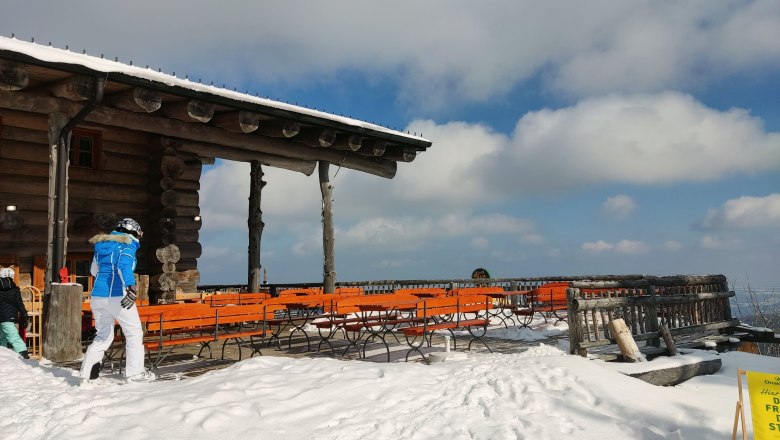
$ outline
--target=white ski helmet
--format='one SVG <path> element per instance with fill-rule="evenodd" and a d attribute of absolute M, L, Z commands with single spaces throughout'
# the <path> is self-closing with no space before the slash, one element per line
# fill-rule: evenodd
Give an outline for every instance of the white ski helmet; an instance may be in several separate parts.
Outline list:
<path fill-rule="evenodd" d="M 13 269 L 10 267 L 6 267 L 1 269 L 0 270 L 0 278 L 14 278 L 15 274 Z"/>
<path fill-rule="evenodd" d="M 127 233 L 132 235 L 138 238 L 142 237 L 143 233 L 140 224 L 132 218 L 124 218 L 118 222 L 115 228 L 116 231 Z"/>

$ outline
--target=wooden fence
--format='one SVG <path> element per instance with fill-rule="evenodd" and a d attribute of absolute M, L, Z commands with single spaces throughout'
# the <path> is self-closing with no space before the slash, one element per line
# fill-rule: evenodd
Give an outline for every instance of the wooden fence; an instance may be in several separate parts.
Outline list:
<path fill-rule="evenodd" d="M 622 318 L 631 330 L 635 341 L 646 341 L 649 346 L 659 347 L 659 326 L 664 323 L 672 336 L 696 335 L 738 326 L 740 320 L 732 318 L 729 300 L 736 293 L 729 291 L 725 276 L 720 275 L 698 276 L 683 275 L 675 276 L 603 281 L 572 281 L 567 291 L 568 299 L 568 317 L 571 354 L 587 355 L 588 349 L 610 345 L 615 343 L 607 325 L 613 319 Z"/>

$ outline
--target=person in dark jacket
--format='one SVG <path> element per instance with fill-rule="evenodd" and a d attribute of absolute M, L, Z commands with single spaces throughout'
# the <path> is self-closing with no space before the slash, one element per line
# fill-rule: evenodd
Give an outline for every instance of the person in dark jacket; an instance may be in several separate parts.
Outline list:
<path fill-rule="evenodd" d="M 114 339 L 114 321 L 118 322 L 125 338 L 126 365 L 125 374 L 127 382 L 155 380 L 155 375 L 144 368 L 143 332 L 136 304 L 137 293 L 134 272 L 137 262 L 135 254 L 140 245 L 142 233 L 140 225 L 134 219 L 126 218 L 119 221 L 114 231 L 109 234 L 99 234 L 89 240 L 94 246 L 94 255 L 92 263 L 91 272 L 95 278 L 90 300 L 97 333 L 84 356 L 79 376 L 84 382 L 98 378 L 104 354 Z"/>
<path fill-rule="evenodd" d="M 29 320 L 27 312 L 23 304 L 20 291 L 14 282 L 14 272 L 12 268 L 2 268 L 0 271 L 0 346 L 5 347 L 9 344 L 13 350 L 21 355 L 25 360 L 29 358 L 28 350 L 25 341 L 21 338 L 16 325 L 17 320 L 20 328 L 26 328 Z"/>

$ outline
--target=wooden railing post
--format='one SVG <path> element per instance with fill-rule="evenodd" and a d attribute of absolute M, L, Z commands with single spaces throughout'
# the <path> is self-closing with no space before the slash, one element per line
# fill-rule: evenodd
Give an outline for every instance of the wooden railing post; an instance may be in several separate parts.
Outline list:
<path fill-rule="evenodd" d="M 648 295 L 652 298 L 652 302 L 648 304 L 648 308 L 646 318 L 646 333 L 654 333 L 658 334 L 659 330 L 658 315 L 658 305 L 655 286 L 651 284 L 647 288 Z M 658 336 L 647 339 L 647 345 L 656 347 L 660 347 L 660 340 Z"/>

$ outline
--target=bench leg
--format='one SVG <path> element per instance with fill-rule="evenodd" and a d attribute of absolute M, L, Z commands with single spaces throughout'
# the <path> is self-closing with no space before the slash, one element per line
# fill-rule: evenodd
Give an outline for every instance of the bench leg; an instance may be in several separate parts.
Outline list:
<path fill-rule="evenodd" d="M 407 352 L 405 357 L 405 361 L 408 362 L 409 355 L 413 352 L 419 353 L 423 360 L 426 364 L 430 364 L 429 360 L 421 350 L 422 346 L 426 341 L 426 337 L 424 333 L 422 336 L 414 336 L 410 339 L 409 335 L 405 335 L 406 341 L 410 348 Z M 419 337 L 419 343 L 416 343 Z"/>
<path fill-rule="evenodd" d="M 492 349 L 489 346 L 484 339 L 487 331 L 487 326 L 483 326 L 481 334 L 478 335 L 474 333 L 471 326 L 466 328 L 472 337 L 470 341 L 469 340 L 468 350 L 471 350 L 472 343 L 478 340 L 488 349 L 488 351 L 492 353 Z"/>

